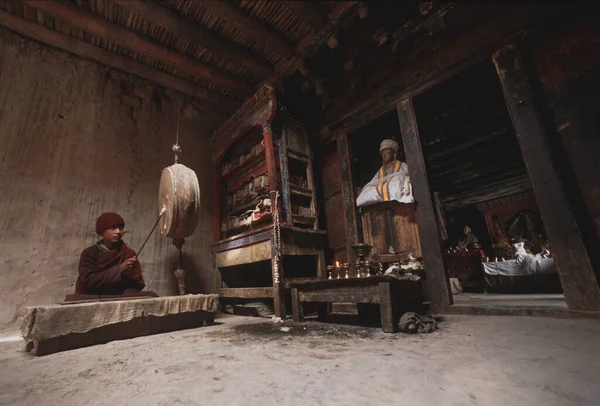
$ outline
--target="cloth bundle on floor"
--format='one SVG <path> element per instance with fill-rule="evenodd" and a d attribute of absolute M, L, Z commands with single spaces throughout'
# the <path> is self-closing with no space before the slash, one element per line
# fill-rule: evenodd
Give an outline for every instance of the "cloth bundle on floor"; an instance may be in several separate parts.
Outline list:
<path fill-rule="evenodd" d="M 420 315 L 416 313 L 410 312 L 405 312 L 400 319 L 399 326 L 400 330 L 406 333 L 414 334 L 415 333 L 431 333 L 437 329 L 437 323 L 435 319 L 431 316 L 427 315 Z"/>

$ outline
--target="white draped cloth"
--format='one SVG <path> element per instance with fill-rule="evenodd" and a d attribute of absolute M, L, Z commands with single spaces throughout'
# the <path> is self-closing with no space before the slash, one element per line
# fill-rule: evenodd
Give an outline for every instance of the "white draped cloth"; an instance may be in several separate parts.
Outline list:
<path fill-rule="evenodd" d="M 543 275 L 554 274 L 557 272 L 553 258 L 542 258 L 539 254 L 535 255 L 527 254 L 525 256 L 521 255 L 514 260 L 510 260 L 499 262 L 491 262 L 483 263 L 484 272 L 488 275 L 497 276 L 510 276 Z"/>
<path fill-rule="evenodd" d="M 392 162 L 389 166 L 383 166 L 368 184 L 364 186 L 357 199 L 357 206 L 359 207 L 374 204 L 379 202 L 395 200 L 401 203 L 410 203 L 414 202 L 410 180 L 408 173 L 408 167 L 406 163 L 397 160 Z M 393 172 L 386 175 L 389 170 Z"/>

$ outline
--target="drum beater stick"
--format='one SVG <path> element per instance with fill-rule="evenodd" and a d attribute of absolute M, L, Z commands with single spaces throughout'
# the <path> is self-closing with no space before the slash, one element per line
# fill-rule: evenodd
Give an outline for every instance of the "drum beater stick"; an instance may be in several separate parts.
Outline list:
<path fill-rule="evenodd" d="M 138 257 L 145 246 L 151 235 L 152 235 L 158 224 L 163 215 L 167 213 L 167 207 L 163 206 L 153 227 L 146 239 L 142 245 L 136 256 Z"/>

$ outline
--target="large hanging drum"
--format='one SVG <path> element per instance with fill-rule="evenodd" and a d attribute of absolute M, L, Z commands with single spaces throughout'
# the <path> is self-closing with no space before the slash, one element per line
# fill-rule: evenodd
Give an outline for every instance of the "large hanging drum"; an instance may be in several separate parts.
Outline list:
<path fill-rule="evenodd" d="M 160 221 L 160 233 L 171 238 L 186 238 L 194 232 L 199 219 L 200 199 L 200 192 L 198 180 L 194 171 L 181 164 L 175 164 L 162 170 L 159 189 L 159 209 L 166 208 L 167 212 L 162 217 Z"/>

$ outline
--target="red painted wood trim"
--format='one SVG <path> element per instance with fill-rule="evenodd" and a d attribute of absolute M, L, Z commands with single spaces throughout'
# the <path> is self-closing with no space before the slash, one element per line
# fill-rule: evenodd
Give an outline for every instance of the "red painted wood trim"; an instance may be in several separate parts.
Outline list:
<path fill-rule="evenodd" d="M 274 206 L 275 202 L 275 192 L 278 188 L 277 176 L 276 169 L 276 164 L 273 143 L 273 137 L 271 128 L 269 124 L 265 124 L 263 128 L 263 135 L 265 150 L 266 157 L 268 178 L 271 194 L 272 213 L 276 207 Z"/>

